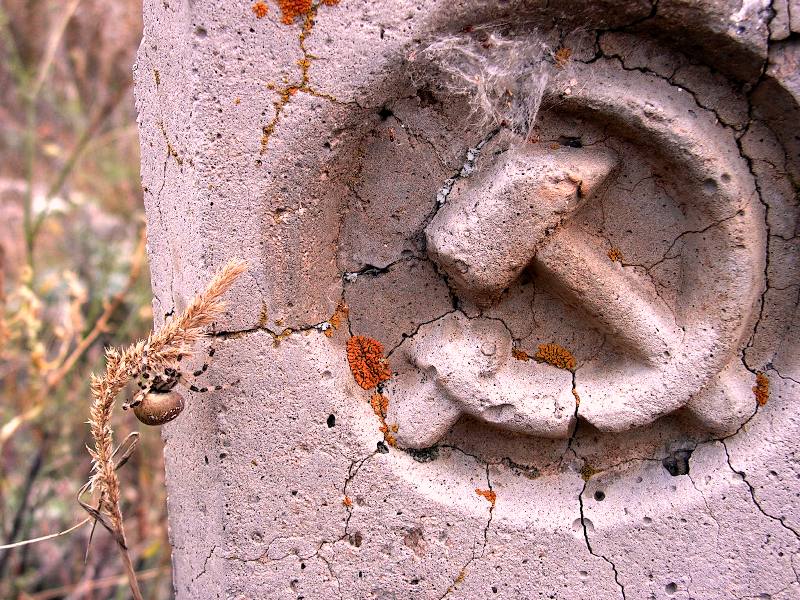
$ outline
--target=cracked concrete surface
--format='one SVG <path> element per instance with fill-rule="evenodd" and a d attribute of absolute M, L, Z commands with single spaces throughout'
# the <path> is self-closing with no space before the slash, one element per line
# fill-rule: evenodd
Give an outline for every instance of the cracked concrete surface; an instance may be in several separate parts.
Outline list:
<path fill-rule="evenodd" d="M 233 256 L 248 260 L 251 269 L 231 294 L 228 315 L 215 326 L 218 355 L 209 379 L 242 382 L 222 395 L 189 395 L 185 413 L 164 428 L 175 589 L 177 598 L 694 598 L 800 598 L 800 472 L 798 465 L 800 370 L 800 142 L 800 11 L 792 0 L 574 2 L 568 11 L 545 2 L 318 2 L 288 25 L 274 2 L 265 18 L 215 0 L 187 3 L 147 2 L 136 82 L 156 321 L 181 308 L 215 268 Z M 541 44 L 549 78 L 534 129 L 522 133 L 475 112 L 475 95 L 430 77 L 409 77 L 408 62 L 433 39 L 457 45 L 466 35 L 490 46 L 496 40 Z M 394 376 L 378 390 L 389 399 L 384 425 L 397 428 L 394 447 L 348 368 L 345 343 L 354 334 L 381 341 Z M 539 231 L 522 214 L 543 218 L 541 185 L 525 187 L 528 174 L 569 172 L 568 210 Z M 544 344 L 556 344 L 576 360 L 571 371 L 524 359 Z M 615 157 L 591 195 L 575 165 Z M 768 377 L 769 399 L 759 406 L 753 393 L 756 372 Z M 563 403 L 564 419 L 532 421 Z"/>

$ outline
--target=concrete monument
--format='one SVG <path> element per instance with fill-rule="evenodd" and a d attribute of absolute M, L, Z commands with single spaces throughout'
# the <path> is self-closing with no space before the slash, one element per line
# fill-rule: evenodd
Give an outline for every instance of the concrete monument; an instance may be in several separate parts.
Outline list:
<path fill-rule="evenodd" d="M 227 318 L 215 326 L 216 359 L 206 375 L 211 383 L 240 381 L 219 394 L 187 394 L 181 416 L 163 427 L 175 585 L 177 598 L 564 598 L 800 598 L 800 482 L 797 463 L 800 431 L 800 206 L 800 7 L 793 0 L 606 2 L 272 0 L 250 3 L 146 1 L 145 29 L 135 74 L 155 311 L 161 320 L 182 309 L 215 269 L 233 257 L 248 260 L 249 269 L 229 295 Z"/>

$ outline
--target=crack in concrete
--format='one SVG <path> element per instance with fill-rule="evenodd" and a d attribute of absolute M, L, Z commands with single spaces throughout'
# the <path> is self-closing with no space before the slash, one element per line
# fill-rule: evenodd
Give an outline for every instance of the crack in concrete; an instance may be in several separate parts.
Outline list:
<path fill-rule="evenodd" d="M 779 523 L 784 528 L 789 531 L 800 541 L 800 532 L 792 527 L 786 524 L 784 517 L 778 517 L 771 514 L 764 510 L 757 497 L 755 487 L 747 480 L 746 473 L 738 470 L 733 466 L 731 457 L 727 445 L 725 441 L 727 438 L 720 439 L 726 455 L 728 465 L 733 472 L 740 476 L 742 480 L 748 487 L 753 503 L 762 514 L 770 519 Z"/>
<path fill-rule="evenodd" d="M 471 557 L 464 563 L 454 581 L 437 600 L 442 600 L 447 597 L 450 593 L 456 590 L 459 584 L 463 582 L 468 572 L 468 569 L 476 560 L 484 557 L 488 541 L 488 534 L 493 518 L 493 513 L 495 506 L 494 502 L 490 502 L 489 512 L 487 522 L 483 531 L 483 542 L 479 556 L 476 554 L 474 543 Z M 490 462 L 484 461 L 477 456 L 465 451 L 457 446 L 448 444 L 443 444 L 441 448 L 449 448 L 473 459 L 476 463 L 485 467 L 486 478 L 486 482 L 489 492 L 493 492 L 489 470 Z"/>
<path fill-rule="evenodd" d="M 612 560 L 605 556 L 597 553 L 593 550 L 589 539 L 584 512 L 583 494 L 584 494 L 588 485 L 588 481 L 585 481 L 578 498 L 579 503 L 580 519 L 585 543 L 590 554 L 594 556 L 602 559 L 611 566 L 614 576 L 615 583 L 619 587 L 622 598 L 626 600 L 626 595 L 625 588 L 620 580 L 618 571 L 616 566 Z"/>
<path fill-rule="evenodd" d="M 213 545 L 210 551 L 204 561 L 203 567 L 201 571 L 196 576 L 192 578 L 192 584 L 198 579 L 205 574 L 207 570 L 207 566 L 208 562 L 211 558 L 218 546 L 217 545 Z"/>

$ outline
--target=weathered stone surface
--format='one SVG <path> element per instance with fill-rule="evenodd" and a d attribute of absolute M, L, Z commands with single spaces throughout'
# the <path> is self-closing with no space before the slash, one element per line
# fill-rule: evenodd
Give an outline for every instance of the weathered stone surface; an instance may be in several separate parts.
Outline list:
<path fill-rule="evenodd" d="M 754 1 L 550 2 L 313 2 L 293 17 L 273 1 L 262 19 L 247 6 L 204 0 L 188 3 L 147 2 L 136 80 L 156 320 L 178 311 L 218 266 L 236 256 L 251 266 L 229 295 L 229 314 L 215 326 L 217 358 L 206 376 L 212 383 L 239 383 L 219 394 L 185 394 L 186 408 L 164 431 L 175 589 L 178 598 L 796 598 L 800 592 L 800 489 L 797 466 L 800 380 L 800 212 L 797 189 L 800 178 L 800 86 L 795 2 Z M 349 363 L 383 372 L 379 358 L 347 351 L 351 335 L 369 336 L 382 344 L 392 377 L 368 391 L 356 384 Z"/>

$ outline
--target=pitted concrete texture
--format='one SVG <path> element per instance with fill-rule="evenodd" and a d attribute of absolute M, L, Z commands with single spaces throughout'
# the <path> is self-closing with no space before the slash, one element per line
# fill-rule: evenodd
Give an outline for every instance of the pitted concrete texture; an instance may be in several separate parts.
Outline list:
<path fill-rule="evenodd" d="M 217 358 L 206 376 L 212 383 L 239 383 L 217 394 L 187 394 L 184 413 L 163 428 L 176 597 L 232 599 L 653 598 L 800 599 L 800 234 L 800 7 L 792 0 L 669 0 L 625 2 L 266 0 L 267 14 L 245 2 L 145 2 L 145 29 L 135 74 L 156 321 L 178 310 L 230 258 L 247 259 L 250 268 L 228 295 L 229 312 L 214 328 Z M 388 363 L 391 377 L 370 389 L 361 388 L 352 371 L 381 375 Z"/>

